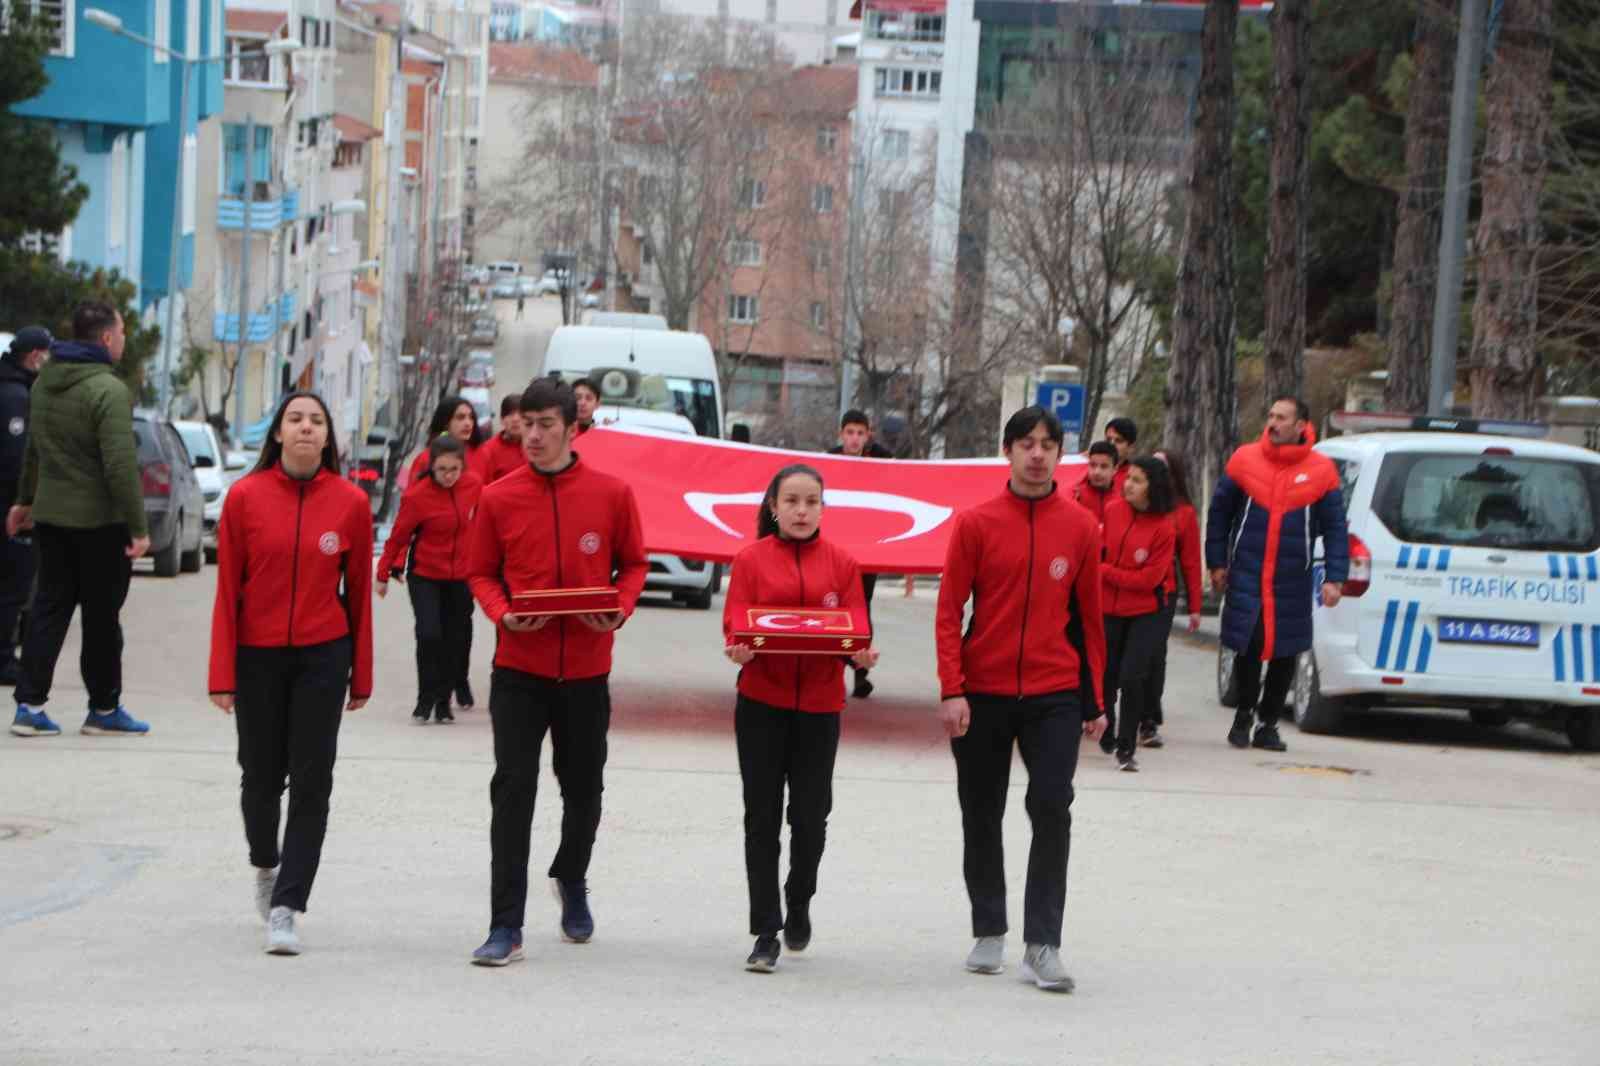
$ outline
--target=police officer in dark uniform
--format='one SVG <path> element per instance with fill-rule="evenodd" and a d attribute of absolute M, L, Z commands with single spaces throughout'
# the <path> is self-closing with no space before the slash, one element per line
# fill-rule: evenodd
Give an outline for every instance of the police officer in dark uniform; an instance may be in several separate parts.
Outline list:
<path fill-rule="evenodd" d="M 54 339 L 44 327 L 32 326 L 20 330 L 0 360 L 0 510 L 8 511 L 15 499 L 28 439 L 28 419 L 31 387 Z M 23 530 L 15 537 L 0 536 L 0 685 L 16 685 L 19 673 L 14 651 L 19 643 L 19 620 L 31 597 L 35 573 L 34 550 L 30 531 Z"/>

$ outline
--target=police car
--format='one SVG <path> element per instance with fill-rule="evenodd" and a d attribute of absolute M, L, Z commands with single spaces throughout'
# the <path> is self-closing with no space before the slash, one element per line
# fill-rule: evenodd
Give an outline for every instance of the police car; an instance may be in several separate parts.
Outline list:
<path fill-rule="evenodd" d="M 1350 533 L 1351 574 L 1337 607 L 1316 606 L 1314 647 L 1299 660 L 1293 692 L 1295 718 L 1303 732 L 1333 731 L 1345 710 L 1411 706 L 1460 708 L 1482 726 L 1499 727 L 1517 717 L 1563 728 L 1579 750 L 1600 751 L 1600 453 L 1542 440 L 1544 427 L 1532 424 L 1374 414 L 1334 414 L 1333 427 L 1347 433 L 1316 445 L 1339 470 Z M 1232 654 L 1219 657 L 1219 689 L 1228 701 Z"/>

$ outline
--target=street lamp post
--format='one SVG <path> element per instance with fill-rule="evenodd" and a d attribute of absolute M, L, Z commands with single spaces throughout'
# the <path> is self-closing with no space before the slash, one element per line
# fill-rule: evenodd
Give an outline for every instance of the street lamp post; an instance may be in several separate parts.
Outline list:
<path fill-rule="evenodd" d="M 186 52 L 181 52 L 126 29 L 121 18 L 102 9 L 90 8 L 84 11 L 85 20 L 108 31 L 165 54 L 182 64 L 176 167 L 173 198 L 174 211 L 170 244 L 163 343 L 157 383 L 157 408 L 164 417 L 169 413 L 174 346 L 176 342 L 175 312 L 178 283 L 178 264 L 183 233 L 182 220 L 184 188 L 184 161 L 192 70 L 195 65 L 223 61 L 224 55 L 190 56 L 187 49 L 192 49 L 196 42 L 186 42 Z M 300 48 L 300 42 L 293 37 L 267 42 L 263 49 L 269 56 L 287 54 Z M 250 223 L 248 212 L 244 222 L 248 230 Z M 245 325 L 242 317 L 240 326 L 242 338 Z"/>

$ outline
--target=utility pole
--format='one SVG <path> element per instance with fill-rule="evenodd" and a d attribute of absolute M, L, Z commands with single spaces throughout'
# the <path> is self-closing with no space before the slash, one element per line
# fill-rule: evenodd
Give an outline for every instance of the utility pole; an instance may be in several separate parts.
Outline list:
<path fill-rule="evenodd" d="M 1472 160 L 1476 122 L 1477 92 L 1485 45 L 1485 0 L 1461 0 L 1460 22 L 1451 106 L 1450 132 L 1431 346 L 1428 409 L 1430 415 L 1448 415 L 1452 403 L 1456 372 Z"/>
<path fill-rule="evenodd" d="M 245 425 L 245 392 L 248 376 L 245 356 L 249 332 L 250 249 L 253 224 L 254 183 L 254 156 L 255 124 L 253 116 L 247 118 L 245 130 L 245 193 L 240 257 L 239 336 L 234 378 L 235 402 L 234 437 L 239 440 Z"/>
<path fill-rule="evenodd" d="M 860 234 L 863 218 L 866 163 L 863 146 L 853 143 L 846 242 L 845 290 L 843 296 L 843 318 L 841 336 L 839 414 L 841 418 L 846 410 L 853 406 L 856 383 L 856 368 L 854 360 L 862 341 L 860 318 L 863 310 L 858 303 L 858 287 L 861 283 Z M 875 419 L 881 419 L 883 413 L 875 410 L 872 414 Z M 868 398 L 877 401 L 876 395 Z"/>

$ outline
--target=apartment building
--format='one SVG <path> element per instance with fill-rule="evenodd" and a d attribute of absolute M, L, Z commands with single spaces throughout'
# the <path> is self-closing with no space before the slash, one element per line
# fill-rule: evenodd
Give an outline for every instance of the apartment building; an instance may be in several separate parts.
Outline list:
<path fill-rule="evenodd" d="M 438 246 L 452 257 L 474 258 L 478 153 L 484 126 L 484 112 L 488 81 L 488 54 L 491 8 L 490 0 L 410 0 L 406 9 L 413 23 L 445 44 L 445 49 L 415 58 L 442 63 L 437 91 L 440 95 L 437 130 L 442 146 L 431 221 L 438 226 Z"/>

